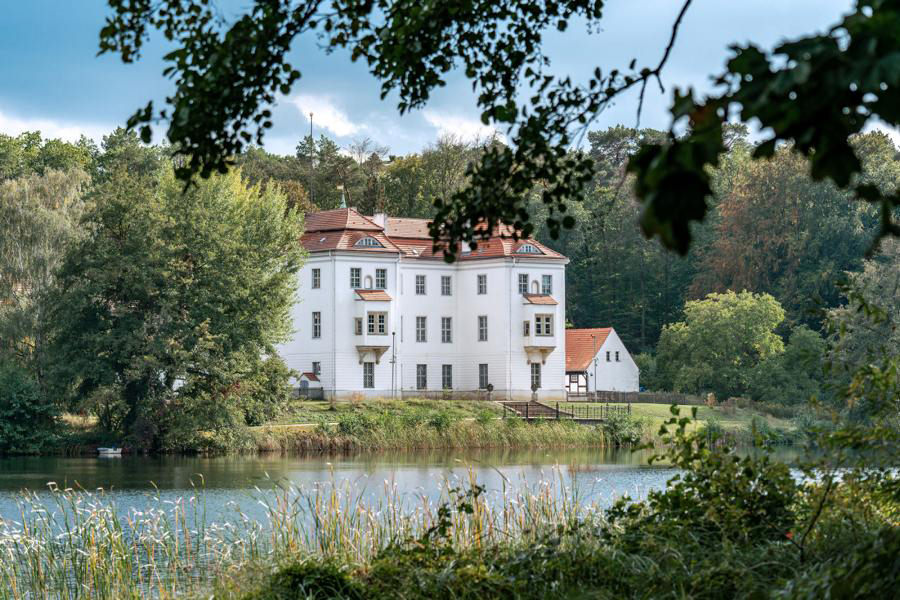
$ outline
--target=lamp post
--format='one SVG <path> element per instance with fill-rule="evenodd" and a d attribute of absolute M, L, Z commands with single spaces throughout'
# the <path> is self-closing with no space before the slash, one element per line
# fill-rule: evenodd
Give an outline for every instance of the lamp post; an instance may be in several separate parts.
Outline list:
<path fill-rule="evenodd" d="M 596 334 L 591 334 L 592 339 L 593 351 L 593 356 L 594 374 L 593 372 L 594 381 L 593 379 L 595 389 L 594 392 L 595 394 L 597 390 L 597 365 L 598 361 L 597 357 L 596 338 Z"/>
<path fill-rule="evenodd" d="M 395 398 L 395 390 L 396 356 L 396 347 L 395 343 L 396 339 L 396 334 L 395 330 L 392 334 L 392 354 L 391 361 L 392 373 L 391 396 L 392 400 L 396 399 Z"/>

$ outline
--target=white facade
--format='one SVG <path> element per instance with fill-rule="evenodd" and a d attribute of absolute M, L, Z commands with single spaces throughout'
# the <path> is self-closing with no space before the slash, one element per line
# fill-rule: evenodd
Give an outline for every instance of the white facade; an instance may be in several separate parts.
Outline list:
<path fill-rule="evenodd" d="M 383 247 L 366 250 L 365 231 L 341 238 L 355 240 L 348 249 L 346 242 L 332 243 L 330 234 L 308 231 L 304 238 L 310 253 L 300 273 L 299 298 L 293 309 L 294 338 L 280 347 L 278 352 L 292 370 L 316 372 L 327 397 L 347 398 L 356 395 L 375 397 L 441 393 L 447 390 L 457 393 L 476 392 L 491 383 L 495 399 L 531 398 L 532 375 L 540 378 L 539 399 L 562 399 L 565 393 L 565 258 L 535 243 L 545 253 L 515 254 L 522 243 L 503 245 L 512 251 L 484 253 L 485 257 L 469 255 L 452 264 L 398 242 L 394 245 L 387 226 L 384 235 L 371 234 Z M 528 294 L 520 294 L 520 285 L 527 282 Z"/>

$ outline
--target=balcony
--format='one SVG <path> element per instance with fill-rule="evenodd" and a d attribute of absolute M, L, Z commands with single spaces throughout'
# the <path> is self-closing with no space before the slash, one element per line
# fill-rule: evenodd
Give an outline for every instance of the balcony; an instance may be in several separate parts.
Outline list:
<path fill-rule="evenodd" d="M 557 333 L 562 325 L 558 318 L 558 303 L 552 296 L 543 294 L 522 294 L 523 309 L 522 313 L 523 321 L 529 322 L 527 334 L 523 331 L 523 344 L 529 364 L 537 362 L 544 364 L 548 355 L 552 353 L 558 344 Z M 543 333 L 549 329 L 552 333 L 548 335 Z"/>
<path fill-rule="evenodd" d="M 547 358 L 557 346 L 557 336 L 555 333 L 551 335 L 535 335 L 534 330 L 535 325 L 533 320 L 531 323 L 531 334 L 523 336 L 523 344 L 529 364 L 536 362 L 545 363 Z"/>
<path fill-rule="evenodd" d="M 384 290 L 356 290 L 357 297 L 355 311 L 355 316 L 359 324 L 354 323 L 354 328 L 361 327 L 362 335 L 354 335 L 354 341 L 358 353 L 359 363 L 368 362 L 380 363 L 380 359 L 390 348 L 392 342 L 390 316 L 392 299 Z M 369 315 L 373 315 L 374 334 L 369 332 Z"/>

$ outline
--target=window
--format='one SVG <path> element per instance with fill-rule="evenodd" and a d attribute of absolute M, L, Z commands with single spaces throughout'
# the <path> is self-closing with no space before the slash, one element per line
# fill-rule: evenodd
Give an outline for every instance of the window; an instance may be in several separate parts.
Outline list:
<path fill-rule="evenodd" d="M 542 275 L 542 288 L 541 293 L 545 295 L 552 295 L 552 275 Z"/>
<path fill-rule="evenodd" d="M 523 335 L 527 337 L 530 336 L 530 325 L 531 325 L 530 321 L 524 321 L 523 324 Z"/>
<path fill-rule="evenodd" d="M 531 381 L 532 389 L 537 389 L 541 388 L 541 364 L 537 362 L 533 362 L 531 365 Z"/>
<path fill-rule="evenodd" d="M 611 353 L 612 352 L 608 351 L 606 353 L 606 361 L 609 362 L 610 362 L 611 358 Z"/>
<path fill-rule="evenodd" d="M 575 373 L 569 374 L 569 378 L 570 384 L 578 384 L 579 380 L 579 375 Z"/>
<path fill-rule="evenodd" d="M 487 278 L 486 274 L 478 274 L 477 277 L 477 292 L 479 295 L 483 295 L 487 294 Z"/>
<path fill-rule="evenodd" d="M 441 339 L 442 343 L 452 343 L 452 317 L 441 317 Z"/>
<path fill-rule="evenodd" d="M 452 296 L 451 283 L 451 277 L 446 275 L 441 277 L 441 296 Z"/>
<path fill-rule="evenodd" d="M 312 312 L 312 338 L 321 338 L 321 312 Z"/>
<path fill-rule="evenodd" d="M 426 334 L 427 318 L 424 316 L 416 316 L 416 342 L 426 342 L 427 338 Z"/>
<path fill-rule="evenodd" d="M 415 275 L 415 295 L 426 295 L 426 280 L 425 275 Z"/>
<path fill-rule="evenodd" d="M 319 289 L 321 281 L 320 272 L 320 268 L 312 268 L 312 282 L 311 287 L 314 289 Z"/>
<path fill-rule="evenodd" d="M 481 315 L 483 316 L 478 316 L 478 341 L 487 341 L 488 337 L 488 323 L 487 316 Z"/>
<path fill-rule="evenodd" d="M 416 388 L 419 390 L 423 390 L 427 389 L 427 364 L 416 364 Z"/>
<path fill-rule="evenodd" d="M 620 360 L 619 351 L 615 351 L 615 360 L 616 362 L 620 362 Z"/>
<path fill-rule="evenodd" d="M 544 253 L 533 244 L 524 244 L 516 250 L 516 253 L 525 254 L 542 254 Z"/>
<path fill-rule="evenodd" d="M 387 269 L 383 268 L 376 269 L 375 282 L 375 289 L 387 289 Z"/>
<path fill-rule="evenodd" d="M 378 240 L 372 237 L 364 237 L 356 242 L 355 245 L 357 247 L 369 247 L 378 248 L 385 247 Z"/>
<path fill-rule="evenodd" d="M 363 362 L 363 387 L 369 389 L 374 388 L 374 362 Z"/>
<path fill-rule="evenodd" d="M 380 335 L 386 335 L 386 324 L 387 314 L 383 312 L 370 312 L 367 316 L 367 330 L 369 334 Z"/>
<path fill-rule="evenodd" d="M 452 365 L 444 364 L 442 367 L 442 388 L 446 390 L 452 389 Z"/>
<path fill-rule="evenodd" d="M 535 320 L 535 335 L 540 336 L 549 336 L 553 335 L 552 321 L 553 317 L 552 315 L 536 315 Z"/>
<path fill-rule="evenodd" d="M 312 364 L 312 371 L 314 375 L 319 376 L 321 373 L 321 363 L 318 361 L 313 361 Z"/>
<path fill-rule="evenodd" d="M 350 284 L 352 289 L 357 289 L 361 288 L 361 268 L 355 267 L 350 268 Z"/>
<path fill-rule="evenodd" d="M 479 364 L 479 389 L 486 389 L 489 383 L 488 368 L 488 364 Z"/>
<path fill-rule="evenodd" d="M 528 274 L 523 273 L 518 275 L 518 292 L 523 295 L 528 293 Z"/>
<path fill-rule="evenodd" d="M 357 317 L 354 321 L 354 329 L 355 335 L 359 336 L 363 334 L 363 322 L 362 318 Z"/>

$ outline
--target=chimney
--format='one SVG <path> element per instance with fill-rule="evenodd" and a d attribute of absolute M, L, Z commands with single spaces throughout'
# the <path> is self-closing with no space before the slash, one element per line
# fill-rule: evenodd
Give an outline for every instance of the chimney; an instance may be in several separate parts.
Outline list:
<path fill-rule="evenodd" d="M 377 212 L 372 216 L 372 221 L 384 229 L 386 226 L 386 219 L 387 217 L 385 213 L 381 212 Z"/>

